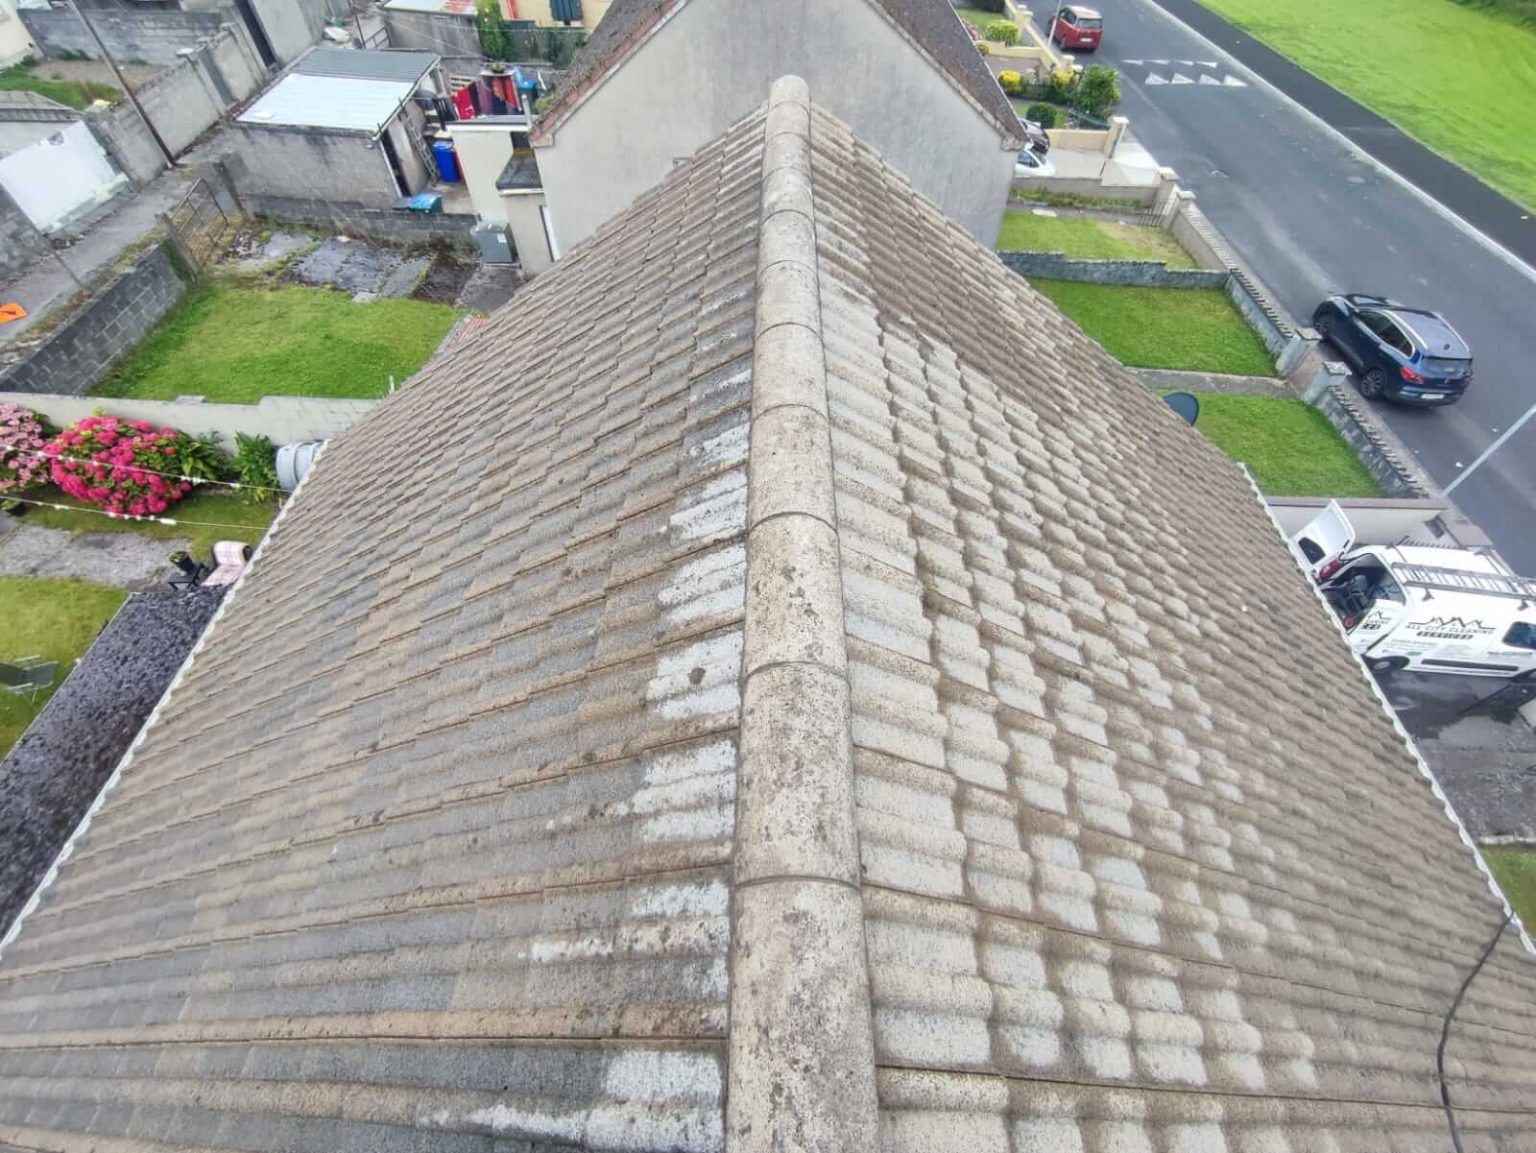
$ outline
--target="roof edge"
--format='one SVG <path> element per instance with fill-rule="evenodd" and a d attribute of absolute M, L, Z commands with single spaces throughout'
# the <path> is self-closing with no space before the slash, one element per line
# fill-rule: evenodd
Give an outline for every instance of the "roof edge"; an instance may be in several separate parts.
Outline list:
<path fill-rule="evenodd" d="M 174 694 L 190 672 L 197 657 L 210 641 L 217 627 L 300 494 L 325 450 L 324 442 L 305 475 L 288 499 L 284 502 L 240 575 L 226 593 L 201 634 L 122 756 L 73 830 L 0 941 L 0 956 L 19 937 L 24 923 L 41 902 L 43 896 L 56 880 L 61 867 L 73 853 L 77 840 L 88 831 L 92 820 L 131 763 Z"/>
<path fill-rule="evenodd" d="M 875 1153 L 878 1123 L 870 995 L 855 824 L 850 701 L 812 192 L 809 91 L 803 79 L 785 76 L 772 85 L 766 117 L 756 290 L 748 489 L 746 606 L 732 918 L 730 1029 L 726 1132 L 728 1153 L 776 1148 Z"/>

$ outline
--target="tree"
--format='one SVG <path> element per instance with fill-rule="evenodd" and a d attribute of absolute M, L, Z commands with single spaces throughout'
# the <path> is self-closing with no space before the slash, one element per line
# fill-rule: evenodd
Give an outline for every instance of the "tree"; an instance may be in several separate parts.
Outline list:
<path fill-rule="evenodd" d="M 1074 106 L 1102 119 L 1107 117 L 1118 104 L 1121 96 L 1118 81 L 1118 70 L 1098 65 L 1090 65 L 1081 75 L 1075 88 L 1073 100 Z"/>
<path fill-rule="evenodd" d="M 480 46 L 483 53 L 487 58 L 498 60 L 508 60 L 508 38 L 499 0 L 477 0 L 477 29 Z"/>

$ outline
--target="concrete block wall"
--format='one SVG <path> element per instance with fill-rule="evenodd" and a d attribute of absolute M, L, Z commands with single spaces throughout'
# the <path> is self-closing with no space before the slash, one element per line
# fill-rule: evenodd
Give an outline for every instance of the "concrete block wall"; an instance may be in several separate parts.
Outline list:
<path fill-rule="evenodd" d="M 262 86 L 266 73 L 246 33 L 237 25 L 223 25 L 194 49 L 137 90 L 147 116 L 172 152 L 179 155 L 222 119 L 230 107 L 250 97 Z M 164 158 L 152 135 L 132 105 L 125 101 L 114 107 L 85 116 L 98 138 L 122 170 L 137 186 L 144 186 L 166 168 Z"/>
<path fill-rule="evenodd" d="M 180 50 L 191 47 L 216 32 L 227 17 L 215 12 L 155 11 L 92 9 L 89 15 L 93 26 L 109 50 L 119 61 L 171 65 L 178 62 Z M 46 56 L 56 57 L 66 54 L 80 54 L 91 59 L 100 59 L 100 50 L 79 18 L 70 10 L 63 7 L 44 10 L 22 9 L 18 15 Z"/>
<path fill-rule="evenodd" d="M 1143 205 L 1153 205 L 1159 192 L 1155 185 L 1113 185 L 1104 183 L 1099 177 L 1057 177 L 1020 178 L 1013 181 L 1012 191 L 1021 197 L 1031 192 L 1043 192 L 1092 199 L 1107 199 Z"/>
<path fill-rule="evenodd" d="M 214 433 L 228 451 L 235 451 L 235 433 L 267 436 L 275 445 L 327 439 L 359 422 L 378 402 L 373 400 L 281 396 L 264 398 L 255 405 L 205 403 L 186 401 L 109 400 L 63 394 L 0 393 L 0 404 L 20 404 L 39 412 L 52 424 L 61 428 L 97 412 L 172 427 L 193 436 Z"/>
<path fill-rule="evenodd" d="M 388 208 L 399 196 L 385 156 L 376 141 L 364 134 L 238 124 L 231 125 L 230 137 L 237 143 L 233 154 L 226 159 L 230 175 L 241 197 L 275 197 L 323 201 L 332 200 Z"/>
<path fill-rule="evenodd" d="M 276 222 L 300 224 L 329 229 L 349 235 L 406 245 L 434 242 L 442 242 L 466 248 L 471 244 L 470 233 L 478 219 L 472 214 L 420 214 L 323 199 L 262 195 L 247 195 L 242 192 L 242 201 L 250 214 Z"/>
<path fill-rule="evenodd" d="M 23 359 L 0 373 L 0 390 L 17 393 L 52 393 L 84 395 L 182 298 L 187 288 L 171 258 L 169 242 L 164 242 L 140 256 L 131 267 L 106 286 L 94 298 L 51 333 Z"/>
<path fill-rule="evenodd" d="M 1321 390 L 1313 402 L 1345 440 L 1387 495 L 1393 497 L 1425 497 L 1435 491 L 1434 487 L 1394 444 L 1379 422 L 1347 383 L 1347 372 L 1342 365 L 1331 365 L 1333 379 Z"/>
<path fill-rule="evenodd" d="M 475 22 L 472 17 L 435 13 L 396 11 L 385 8 L 381 12 L 391 47 L 432 51 L 440 55 L 453 56 L 479 57 L 481 53 Z"/>
<path fill-rule="evenodd" d="M 1271 353 L 1278 358 L 1291 346 L 1296 334 L 1295 330 L 1278 306 L 1250 275 L 1241 269 L 1233 267 L 1226 282 L 1227 295 Z"/>
<path fill-rule="evenodd" d="M 0 277 L 11 278 L 50 251 L 50 243 L 32 224 L 4 188 L 0 186 Z"/>
<path fill-rule="evenodd" d="M 1224 286 L 1229 275 L 1227 270 L 1169 268 L 1164 262 L 1133 260 L 1091 260 L 1070 258 L 1061 253 L 1004 251 L 997 254 L 1004 264 L 1021 275 L 1100 284 L 1182 288 L 1211 288 Z"/>

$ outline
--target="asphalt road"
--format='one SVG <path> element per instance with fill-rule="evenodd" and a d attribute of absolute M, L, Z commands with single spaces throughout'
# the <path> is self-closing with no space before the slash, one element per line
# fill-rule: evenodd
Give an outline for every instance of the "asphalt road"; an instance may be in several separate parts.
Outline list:
<path fill-rule="evenodd" d="M 1305 322 L 1321 297 L 1334 290 L 1375 292 L 1445 313 L 1475 350 L 1476 377 L 1469 394 L 1453 407 L 1423 411 L 1382 404 L 1379 410 L 1433 477 L 1447 483 L 1536 400 L 1536 272 L 1494 252 L 1258 79 L 1252 69 L 1200 37 L 1151 0 L 1100 0 L 1106 37 L 1096 59 L 1121 68 L 1122 105 L 1133 133 L 1161 163 L 1172 166 L 1210 219 L 1298 320 Z M 1508 560 L 1524 573 L 1536 574 L 1536 423 L 1534 418 L 1454 494 L 1460 506 L 1489 533 Z M 1495 198 L 1483 204 L 1443 173 L 1420 166 L 1417 174 L 1426 190 L 1438 190 L 1470 216 L 1510 239 L 1513 223 Z M 1374 151 L 1412 171 L 1413 150 L 1389 130 L 1343 114 L 1354 105 L 1338 99 L 1336 123 Z M 1270 54 L 1255 51 L 1251 39 L 1202 14 L 1199 22 L 1279 85 L 1287 82 Z"/>

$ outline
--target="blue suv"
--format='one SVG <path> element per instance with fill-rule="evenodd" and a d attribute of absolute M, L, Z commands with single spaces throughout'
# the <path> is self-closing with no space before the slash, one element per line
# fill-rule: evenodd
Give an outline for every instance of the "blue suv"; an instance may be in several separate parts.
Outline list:
<path fill-rule="evenodd" d="M 1409 308 L 1381 297 L 1359 294 L 1331 294 L 1314 312 L 1311 325 L 1334 346 L 1357 371 L 1357 387 L 1362 396 L 1428 406 L 1448 405 L 1458 401 L 1472 381 L 1472 357 L 1468 345 L 1449 323 L 1433 311 Z"/>

